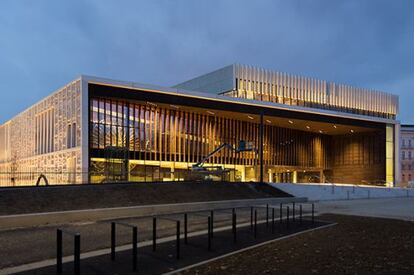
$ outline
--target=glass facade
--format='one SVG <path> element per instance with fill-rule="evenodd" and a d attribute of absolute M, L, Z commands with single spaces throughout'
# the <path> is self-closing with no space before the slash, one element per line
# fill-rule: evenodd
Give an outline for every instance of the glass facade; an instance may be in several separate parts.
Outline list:
<path fill-rule="evenodd" d="M 253 143 L 254 148 L 259 148 L 259 121 L 257 116 L 237 113 L 228 116 L 218 115 L 211 111 L 172 105 L 160 105 L 148 102 L 130 102 L 118 99 L 92 98 L 90 102 L 90 135 L 91 181 L 98 182 L 108 180 L 108 151 L 124 150 L 128 152 L 121 157 L 115 157 L 116 161 L 110 160 L 111 166 L 110 170 L 119 175 L 118 179 L 137 181 L 191 180 L 198 177 L 234 181 L 255 181 L 259 180 L 258 155 L 255 151 L 238 153 L 225 149 L 211 156 L 206 162 L 207 171 L 202 175 L 196 173 L 190 168 L 222 144 L 226 143 L 236 147 L 240 139 Z M 264 127 L 263 147 L 264 175 L 267 182 L 306 178 L 308 174 L 320 176 L 320 172 L 328 168 L 328 147 L 331 139 L 326 135 L 278 127 L 267 124 Z M 118 163 L 118 168 L 114 168 L 114 163 Z M 121 173 L 128 173 L 123 178 Z M 300 171 L 298 175 L 292 171 Z M 125 161 L 127 166 L 124 170 Z"/>

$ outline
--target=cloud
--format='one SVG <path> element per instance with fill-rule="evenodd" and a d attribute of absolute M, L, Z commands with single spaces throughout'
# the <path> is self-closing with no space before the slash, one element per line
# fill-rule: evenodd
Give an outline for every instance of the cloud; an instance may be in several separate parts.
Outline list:
<path fill-rule="evenodd" d="M 0 114 L 0 121 L 7 119 L 80 74 L 87 74 L 168 86 L 232 63 L 245 63 L 287 72 L 392 92 L 400 95 L 404 102 L 401 109 L 401 121 L 414 124 L 407 102 L 413 102 L 414 97 L 411 93 L 414 81 L 412 77 L 414 54 L 414 19 L 411 15 L 414 5 L 411 1 L 323 1 L 215 1 L 121 1 L 65 1 L 5 1 L 0 2 L 0 28 L 1 40 L 0 73 L 2 77 L 0 92 L 4 98 Z"/>

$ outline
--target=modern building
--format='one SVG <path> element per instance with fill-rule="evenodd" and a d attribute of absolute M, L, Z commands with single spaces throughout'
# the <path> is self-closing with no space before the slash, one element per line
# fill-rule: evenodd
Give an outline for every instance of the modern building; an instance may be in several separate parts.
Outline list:
<path fill-rule="evenodd" d="M 81 76 L 5 123 L 0 128 L 0 178 L 2 186 L 35 184 L 41 173 L 52 184 L 116 181 L 145 181 L 206 180 L 284 182 L 326 182 L 366 184 L 387 184 L 392 186 L 399 182 L 399 122 L 395 119 L 398 112 L 398 97 L 389 93 L 359 88 L 242 65 L 231 65 L 169 88 L 86 76 Z"/>
<path fill-rule="evenodd" d="M 401 150 L 400 148 L 401 153 L 400 157 L 401 163 L 401 185 L 404 186 L 411 185 L 409 186 L 414 186 L 414 125 L 401 125 L 401 142 L 400 140 Z"/>

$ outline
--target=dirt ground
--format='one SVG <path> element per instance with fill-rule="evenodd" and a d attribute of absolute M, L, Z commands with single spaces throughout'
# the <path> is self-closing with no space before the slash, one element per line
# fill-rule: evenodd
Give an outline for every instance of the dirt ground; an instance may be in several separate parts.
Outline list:
<path fill-rule="evenodd" d="M 337 222 L 336 226 L 304 234 L 241 253 L 188 270 L 183 274 L 414 274 L 414 222 L 386 219 L 362 217 L 333 215 L 322 215 L 322 219 Z"/>
<path fill-rule="evenodd" d="M 285 197 L 289 195 L 266 184 L 250 183 L 196 182 L 169 182 L 167 183 L 127 183 L 71 186 L 30 187 L 14 188 L 4 188 L 0 189 L 0 215 L 6 215 L 71 210 L 118 207 L 142 205 L 175 203 L 198 202 L 243 199 L 250 199 L 272 197 Z"/>

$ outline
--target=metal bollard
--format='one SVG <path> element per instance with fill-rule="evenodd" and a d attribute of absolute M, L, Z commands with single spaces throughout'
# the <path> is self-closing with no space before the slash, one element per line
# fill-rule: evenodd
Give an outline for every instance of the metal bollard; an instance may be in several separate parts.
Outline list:
<path fill-rule="evenodd" d="M 232 216 L 233 220 L 232 226 L 233 228 L 233 242 L 236 243 L 237 241 L 237 220 L 235 211 L 234 211 Z"/>
<path fill-rule="evenodd" d="M 280 211 L 279 215 L 280 213 L 279 220 L 279 230 L 280 232 L 282 228 L 283 218 L 283 214 L 282 203 L 280 203 L 280 206 L 279 213 Z"/>
<path fill-rule="evenodd" d="M 314 203 L 312 203 L 312 224 L 314 224 Z"/>
<path fill-rule="evenodd" d="M 272 234 L 274 234 L 275 220 L 275 210 L 272 206 Z"/>
<path fill-rule="evenodd" d="M 214 212 L 212 209 L 210 213 L 211 217 L 211 238 L 215 237 L 214 236 Z"/>
<path fill-rule="evenodd" d="M 134 226 L 132 232 L 132 249 L 133 267 L 133 271 L 136 271 L 137 269 L 137 245 L 138 243 L 137 228 L 138 227 Z"/>
<path fill-rule="evenodd" d="M 157 235 L 156 232 L 156 228 L 157 224 L 156 217 L 153 217 L 153 251 L 156 251 L 156 239 Z"/>
<path fill-rule="evenodd" d="M 184 243 L 187 244 L 188 244 L 188 216 L 186 212 L 184 215 Z"/>
<path fill-rule="evenodd" d="M 57 258 L 56 256 L 57 263 L 56 261 L 57 272 L 58 274 L 62 273 L 62 231 L 59 229 L 57 229 Z"/>
<path fill-rule="evenodd" d="M 176 228 L 177 226 L 176 231 L 176 258 L 179 259 L 180 259 L 180 221 L 177 221 L 176 224 Z"/>
<path fill-rule="evenodd" d="M 286 209 L 287 213 L 286 220 L 286 227 L 289 228 L 289 206 L 287 206 Z"/>
<path fill-rule="evenodd" d="M 115 222 L 111 222 L 111 260 L 114 261 L 115 259 L 115 254 L 116 238 L 116 226 Z"/>
<path fill-rule="evenodd" d="M 302 204 L 300 204 L 299 211 L 300 219 L 299 217 L 300 225 L 302 225 L 302 219 L 303 215 L 302 212 L 303 214 L 302 208 Z"/>
<path fill-rule="evenodd" d="M 207 233 L 208 235 L 208 249 L 210 252 L 211 248 L 211 218 L 209 215 L 208 220 L 208 231 L 207 229 L 208 233 Z"/>
<path fill-rule="evenodd" d="M 257 209 L 255 209 L 254 218 L 254 238 L 257 238 Z"/>
<path fill-rule="evenodd" d="M 292 217 L 292 221 L 295 222 L 295 202 L 293 202 Z"/>
<path fill-rule="evenodd" d="M 250 210 L 250 217 L 251 219 L 250 220 L 251 230 L 253 230 L 253 207 L 251 207 Z"/>
<path fill-rule="evenodd" d="M 270 205 L 266 204 L 266 227 L 268 227 L 269 223 L 269 206 Z"/>
<path fill-rule="evenodd" d="M 75 275 L 79 275 L 80 273 L 80 236 L 79 234 L 75 234 L 74 239 L 74 273 Z"/>

